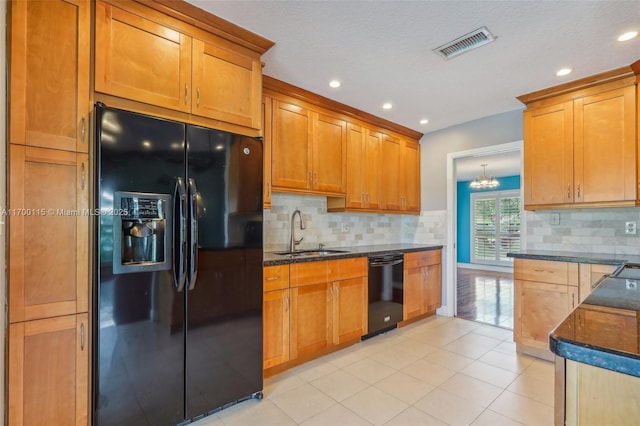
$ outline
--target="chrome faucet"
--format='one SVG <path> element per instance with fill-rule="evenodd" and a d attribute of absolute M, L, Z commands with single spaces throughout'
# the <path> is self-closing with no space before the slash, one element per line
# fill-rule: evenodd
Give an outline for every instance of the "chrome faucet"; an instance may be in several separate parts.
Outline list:
<path fill-rule="evenodd" d="M 297 240 L 296 240 L 294 236 L 294 220 L 297 213 L 300 220 L 300 229 L 304 231 L 305 227 L 304 222 L 300 210 L 296 208 L 296 209 L 292 214 L 291 218 L 290 235 L 290 241 L 289 252 L 295 252 L 295 246 L 301 244 L 303 237 Z"/>

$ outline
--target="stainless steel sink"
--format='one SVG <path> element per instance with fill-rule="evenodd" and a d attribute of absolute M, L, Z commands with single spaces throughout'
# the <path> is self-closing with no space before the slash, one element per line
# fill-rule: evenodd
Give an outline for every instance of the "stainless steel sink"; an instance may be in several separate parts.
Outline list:
<path fill-rule="evenodd" d="M 274 254 L 278 255 L 294 257 L 309 256 L 324 256 L 332 254 L 347 253 L 349 252 L 345 250 L 327 249 L 316 249 L 312 250 L 301 250 L 290 252 L 291 251 L 283 252 L 274 252 Z"/>

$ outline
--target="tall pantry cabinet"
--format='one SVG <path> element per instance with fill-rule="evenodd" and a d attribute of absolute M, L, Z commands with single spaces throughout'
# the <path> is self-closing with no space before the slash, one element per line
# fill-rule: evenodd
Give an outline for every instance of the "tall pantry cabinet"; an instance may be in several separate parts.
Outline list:
<path fill-rule="evenodd" d="M 9 205 L 9 254 L 8 421 L 9 425 L 50 424 L 88 424 L 89 339 L 88 306 L 88 216 L 77 213 L 87 210 L 89 197 L 88 160 L 89 130 L 90 2 L 86 0 L 61 0 L 39 1 L 13 0 L 8 4 L 9 42 Z"/>

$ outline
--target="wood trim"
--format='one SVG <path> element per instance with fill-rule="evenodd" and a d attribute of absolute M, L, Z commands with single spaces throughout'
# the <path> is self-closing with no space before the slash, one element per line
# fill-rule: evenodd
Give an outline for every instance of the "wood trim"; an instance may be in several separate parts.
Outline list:
<path fill-rule="evenodd" d="M 262 55 L 274 45 L 275 43 L 259 35 L 225 20 L 182 0 L 134 0 L 140 3 L 191 25 L 254 51 Z"/>
<path fill-rule="evenodd" d="M 277 98 L 278 94 L 288 96 L 328 110 L 333 112 L 334 118 L 336 113 L 344 116 L 346 120 L 359 120 L 375 126 L 390 130 L 412 139 L 419 140 L 424 134 L 362 111 L 295 86 L 266 75 L 263 75 L 263 87 L 265 94 Z"/>
<path fill-rule="evenodd" d="M 526 94 L 517 97 L 521 102 L 528 106 L 533 103 L 552 97 L 560 95 L 568 94 L 576 98 L 584 95 L 577 92 L 607 83 L 612 82 L 634 76 L 634 71 L 633 67 L 640 69 L 639 61 L 632 65 L 623 67 L 597 74 L 577 80 Z"/>
<path fill-rule="evenodd" d="M 75 315 L 76 323 L 76 367 L 75 371 L 76 375 L 76 426 L 81 426 L 88 425 L 89 405 L 90 392 L 89 391 L 89 360 L 91 349 L 91 330 L 89 326 L 89 322 L 88 313 Z"/>
<path fill-rule="evenodd" d="M 634 207 L 640 204 L 640 200 L 636 201 L 617 201 L 605 202 L 583 203 L 552 204 L 525 204 L 523 209 L 533 211 L 538 210 L 561 209 L 593 208 L 625 207 Z"/>

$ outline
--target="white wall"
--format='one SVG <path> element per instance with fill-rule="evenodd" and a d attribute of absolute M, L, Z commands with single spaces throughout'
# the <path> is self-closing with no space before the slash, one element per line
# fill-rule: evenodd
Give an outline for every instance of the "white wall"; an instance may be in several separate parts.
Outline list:
<path fill-rule="evenodd" d="M 522 110 L 513 111 L 491 116 L 454 126 L 424 135 L 421 140 L 421 199 L 423 211 L 446 210 L 447 194 L 446 176 L 447 154 L 522 140 L 523 136 L 523 129 Z"/>
<path fill-rule="evenodd" d="M 6 137 L 7 133 L 6 128 L 7 107 L 6 98 L 6 53 L 0 56 L 0 98 L 3 102 L 0 102 L 0 152 L 5 160 L 0 161 L 0 210 L 4 209 L 6 205 L 6 183 L 5 179 L 6 175 Z M 0 312 L 0 329 L 2 334 L 0 340 L 0 354 L 3 354 L 3 366 L 0 370 L 0 395 L 5 395 L 4 388 L 5 342 L 5 323 L 6 283 L 6 258 L 5 254 L 6 240 L 6 228 L 4 224 L 6 217 L 0 216 L 0 295 L 2 295 L 2 312 Z M 6 47 L 6 0 L 0 0 L 0 46 Z M 0 400 L 0 412 L 4 420 L 4 396 Z"/>

